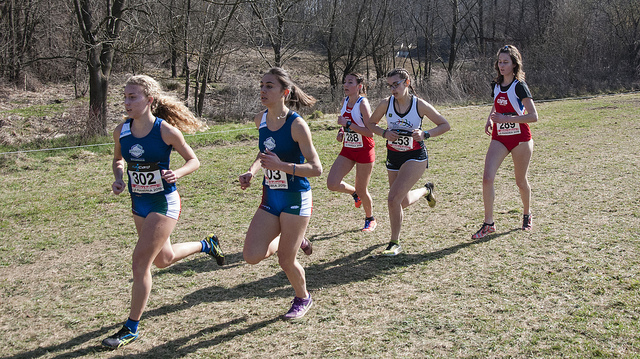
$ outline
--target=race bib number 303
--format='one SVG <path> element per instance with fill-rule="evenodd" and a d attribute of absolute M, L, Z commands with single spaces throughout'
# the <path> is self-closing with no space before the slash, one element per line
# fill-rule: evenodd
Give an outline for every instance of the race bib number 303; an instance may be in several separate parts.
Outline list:
<path fill-rule="evenodd" d="M 497 126 L 497 132 L 499 136 L 503 136 L 516 135 L 521 133 L 521 131 L 519 123 L 498 123 Z"/>
<path fill-rule="evenodd" d="M 279 170 L 269 170 L 263 168 L 265 179 L 265 184 L 272 189 L 288 189 L 288 185 L 286 173 Z"/>
<path fill-rule="evenodd" d="M 162 192 L 164 189 L 163 183 L 161 177 L 161 173 L 158 164 L 154 163 L 128 163 L 128 174 L 132 192 L 142 194 L 150 194 Z"/>

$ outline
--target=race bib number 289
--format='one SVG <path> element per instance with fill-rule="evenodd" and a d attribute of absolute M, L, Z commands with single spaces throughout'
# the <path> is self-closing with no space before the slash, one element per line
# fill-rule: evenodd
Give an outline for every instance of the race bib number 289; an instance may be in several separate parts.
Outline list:
<path fill-rule="evenodd" d="M 521 133 L 521 131 L 519 123 L 498 123 L 497 126 L 497 131 L 499 136 L 503 136 L 516 135 Z"/>

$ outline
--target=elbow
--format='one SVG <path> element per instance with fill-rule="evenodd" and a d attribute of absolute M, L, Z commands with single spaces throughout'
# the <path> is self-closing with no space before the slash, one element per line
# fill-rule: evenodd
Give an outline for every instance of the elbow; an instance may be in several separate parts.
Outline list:
<path fill-rule="evenodd" d="M 322 175 L 323 169 L 321 164 L 317 164 L 319 165 L 313 166 L 312 178 L 313 177 L 317 177 Z"/>
<path fill-rule="evenodd" d="M 534 113 L 532 117 L 532 121 L 530 122 L 534 123 L 532 122 L 537 122 L 538 120 L 538 116 L 537 112 L 535 113 Z"/>

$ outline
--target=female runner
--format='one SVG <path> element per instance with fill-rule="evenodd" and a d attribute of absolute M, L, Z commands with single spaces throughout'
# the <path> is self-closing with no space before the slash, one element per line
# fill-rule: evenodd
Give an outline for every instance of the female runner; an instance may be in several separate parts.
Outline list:
<path fill-rule="evenodd" d="M 199 242 L 171 244 L 170 236 L 177 223 L 181 210 L 180 197 L 176 188 L 176 181 L 198 169 L 200 163 L 192 149 L 185 141 L 181 131 L 195 132 L 202 125 L 180 101 L 164 94 L 158 82 L 148 76 L 140 75 L 129 78 L 124 89 L 124 102 L 127 119 L 116 127 L 113 133 L 115 142 L 113 164 L 114 181 L 112 187 L 114 194 L 121 194 L 127 186 L 131 197 L 133 216 L 138 238 L 132 257 L 133 280 L 129 318 L 118 332 L 102 341 L 105 347 L 113 349 L 129 344 L 139 337 L 138 325 L 150 294 L 152 283 L 151 268 L 152 264 L 159 268 L 164 268 L 194 253 L 206 252 L 215 258 L 220 266 L 225 262 L 216 235 L 211 235 Z M 173 148 L 185 159 L 185 164 L 174 170 L 170 169 L 170 156 Z M 128 179 L 126 186 L 123 177 L 126 172 Z"/>
<path fill-rule="evenodd" d="M 341 114 L 338 118 L 338 124 L 342 126 L 337 134 L 337 140 L 344 143 L 342 149 L 332 166 L 327 179 L 328 190 L 351 194 L 355 202 L 356 209 L 363 205 L 365 213 L 365 221 L 362 231 L 371 232 L 376 228 L 377 223 L 373 215 L 372 200 L 368 187 L 375 160 L 375 143 L 373 139 L 373 133 L 366 125 L 371 114 L 371 110 L 366 96 L 366 89 L 363 75 L 356 73 L 351 73 L 345 76 L 343 87 L 346 96 L 341 110 Z M 343 179 L 351 171 L 354 166 L 356 167 L 355 187 L 346 183 Z"/>
<path fill-rule="evenodd" d="M 494 66 L 497 72 L 497 76 L 493 83 L 493 91 L 494 103 L 485 125 L 485 133 L 491 136 L 491 141 L 485 157 L 483 184 L 484 222 L 479 230 L 472 235 L 472 239 L 479 239 L 496 231 L 493 215 L 493 208 L 495 197 L 494 181 L 498 169 L 505 158 L 511 153 L 513 162 L 516 181 L 523 205 L 523 219 L 522 230 L 528 230 L 532 229 L 532 215 L 530 209 L 531 189 L 527 176 L 529 165 L 533 150 L 533 142 L 529 124 L 537 121 L 538 115 L 530 92 L 525 82 L 525 73 L 522 68 L 522 57 L 517 48 L 511 45 L 506 45 L 498 51 L 497 59 Z"/>
<path fill-rule="evenodd" d="M 387 247 L 381 254 L 388 256 L 394 256 L 401 252 L 399 239 L 403 218 L 403 209 L 419 200 L 422 196 L 426 196 L 429 206 L 433 207 L 437 204 L 433 193 L 434 185 L 429 182 L 417 189 L 410 190 L 422 176 L 428 166 L 428 156 L 424 141 L 429 138 L 438 136 L 448 131 L 450 126 L 446 119 L 430 104 L 416 96 L 410 81 L 409 73 L 404 68 L 396 68 L 387 74 L 387 83 L 392 95 L 381 102 L 374 111 L 369 122 L 369 128 L 374 132 L 387 140 L 387 166 L 390 188 L 388 196 L 388 207 L 391 230 L 391 238 Z M 422 130 L 422 120 L 425 116 L 437 126 L 428 130 Z M 386 115 L 387 129 L 380 128 L 377 123 Z"/>
<path fill-rule="evenodd" d="M 310 130 L 306 122 L 289 107 L 312 106 L 316 101 L 294 84 L 287 72 L 280 68 L 271 68 L 262 78 L 260 85 L 260 101 L 267 109 L 257 114 L 254 119 L 259 132 L 259 153 L 247 172 L 239 176 L 240 185 L 243 190 L 249 187 L 251 181 L 261 168 L 264 172 L 262 201 L 251 222 L 246 235 L 243 252 L 244 259 L 251 264 L 256 264 L 277 252 L 279 263 L 293 287 L 295 294 L 292 304 L 284 319 L 295 319 L 303 317 L 312 305 L 312 298 L 306 287 L 305 271 L 296 258 L 298 248 L 302 248 L 305 253 L 310 254 L 312 246 L 304 236 L 312 211 L 312 199 L 310 186 L 307 177 L 320 176 L 322 172 L 321 163 L 313 143 Z"/>

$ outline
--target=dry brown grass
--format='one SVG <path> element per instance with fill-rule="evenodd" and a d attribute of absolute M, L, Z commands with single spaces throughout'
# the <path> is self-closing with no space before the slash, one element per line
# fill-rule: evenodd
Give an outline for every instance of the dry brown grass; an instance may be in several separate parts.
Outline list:
<path fill-rule="evenodd" d="M 379 228 L 372 234 L 358 232 L 365 214 L 354 208 L 349 196 L 329 192 L 325 186 L 326 176 L 340 146 L 335 140 L 334 115 L 310 124 L 326 172 L 314 181 L 314 212 L 307 235 L 315 243 L 312 257 L 300 256 L 315 304 L 306 317 L 297 322 L 285 322 L 280 319 L 294 294 L 274 257 L 252 267 L 243 262 L 241 254 L 244 233 L 261 195 L 257 186 L 243 192 L 237 186 L 237 175 L 246 169 L 256 154 L 255 140 L 195 148 L 204 166 L 179 184 L 184 212 L 172 239 L 177 242 L 200 239 L 211 230 L 219 235 L 229 263 L 221 268 L 205 255 L 195 255 L 165 270 L 154 270 L 154 287 L 141 326 L 143 335 L 138 342 L 114 352 L 100 350 L 100 341 L 119 327 L 127 314 L 130 288 L 130 254 L 136 240 L 127 197 L 110 195 L 110 154 L 83 150 L 18 156 L 11 170 L 1 169 L 0 200 L 0 324 L 2 358 L 174 358 L 277 358 L 298 357 L 321 358 L 508 357 L 639 357 L 640 280 L 638 276 L 640 228 L 640 200 L 636 188 L 640 175 L 638 106 L 640 95 L 632 94 L 537 104 L 541 120 L 532 126 L 536 145 L 530 174 L 533 190 L 534 231 L 520 232 L 521 206 L 509 157 L 498 172 L 496 209 L 497 233 L 479 241 L 469 239 L 482 221 L 481 186 L 482 164 L 488 141 L 482 130 L 489 106 L 441 110 L 453 127 L 449 133 L 428 142 L 431 166 L 424 178 L 435 182 L 439 205 L 434 210 L 422 203 L 407 209 L 401 239 L 405 253 L 393 258 L 377 256 L 390 236 L 385 199 L 388 188 L 380 139 L 371 187 Z"/>

